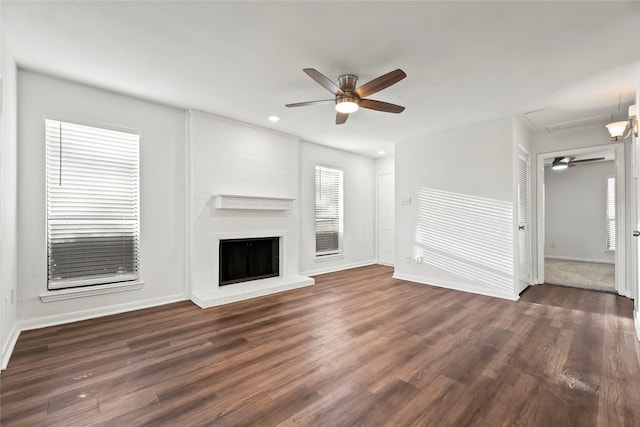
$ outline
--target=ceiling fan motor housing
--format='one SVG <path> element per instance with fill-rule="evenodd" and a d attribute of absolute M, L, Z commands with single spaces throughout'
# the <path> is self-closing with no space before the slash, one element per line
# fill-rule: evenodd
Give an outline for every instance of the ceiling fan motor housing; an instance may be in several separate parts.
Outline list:
<path fill-rule="evenodd" d="M 355 91 L 356 89 L 358 78 L 357 76 L 350 74 L 345 74 L 347 75 L 340 76 L 338 80 L 340 88 L 346 93 Z"/>

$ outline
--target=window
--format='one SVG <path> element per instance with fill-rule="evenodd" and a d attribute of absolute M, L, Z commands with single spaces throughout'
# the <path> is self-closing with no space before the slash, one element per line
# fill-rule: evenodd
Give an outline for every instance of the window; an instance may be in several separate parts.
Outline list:
<path fill-rule="evenodd" d="M 339 169 L 318 165 L 316 165 L 315 170 L 316 201 L 315 208 L 316 257 L 322 257 L 332 255 L 342 254 L 343 227 L 343 171 Z"/>
<path fill-rule="evenodd" d="M 47 230 L 48 264 L 48 289 L 53 290 L 85 286 L 138 280 L 139 211 L 138 164 L 139 135 L 51 120 L 46 120 Z"/>
<path fill-rule="evenodd" d="M 616 218 L 615 209 L 615 178 L 611 177 L 607 178 L 606 203 L 606 251 L 615 251 L 616 247 L 616 227 L 615 216 Z"/>

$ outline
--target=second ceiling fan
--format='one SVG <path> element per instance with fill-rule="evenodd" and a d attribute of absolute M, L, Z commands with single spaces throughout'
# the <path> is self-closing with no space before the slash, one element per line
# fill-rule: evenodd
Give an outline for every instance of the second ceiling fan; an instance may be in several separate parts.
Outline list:
<path fill-rule="evenodd" d="M 401 106 L 385 102 L 368 99 L 366 97 L 382 90 L 392 85 L 405 78 L 406 74 L 399 68 L 381 76 L 357 88 L 357 76 L 350 74 L 343 75 L 338 78 L 338 85 L 316 70 L 312 68 L 302 69 L 307 75 L 334 95 L 335 99 L 329 99 L 286 104 L 286 107 L 295 107 L 328 104 L 334 104 L 337 111 L 336 120 L 336 124 L 344 124 L 351 113 L 355 112 L 360 107 L 385 112 L 396 113 L 400 113 L 406 108 Z"/>
<path fill-rule="evenodd" d="M 576 158 L 573 156 L 564 156 L 560 157 L 555 157 L 552 163 L 552 169 L 557 170 L 565 169 L 568 167 L 572 167 L 580 164 L 592 162 L 600 161 L 605 159 L 605 157 L 597 157 L 578 160 L 573 160 Z"/>

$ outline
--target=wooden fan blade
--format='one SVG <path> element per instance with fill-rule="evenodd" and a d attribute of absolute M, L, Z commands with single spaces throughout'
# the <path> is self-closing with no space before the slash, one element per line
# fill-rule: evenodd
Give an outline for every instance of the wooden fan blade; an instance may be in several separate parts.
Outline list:
<path fill-rule="evenodd" d="M 337 96 L 343 96 L 344 92 L 333 82 L 325 76 L 316 70 L 312 68 L 306 68 L 302 70 L 310 77 L 319 84 L 328 90 L 332 93 Z"/>
<path fill-rule="evenodd" d="M 342 113 L 338 112 L 336 116 L 336 124 L 344 124 L 347 120 L 349 116 L 349 113 Z"/>
<path fill-rule="evenodd" d="M 395 113 L 400 113 L 404 111 L 405 107 L 385 102 L 368 99 L 361 99 L 358 106 L 365 108 L 384 112 Z"/>
<path fill-rule="evenodd" d="M 335 103 L 335 99 L 326 99 L 328 100 L 323 100 L 311 101 L 303 102 L 288 104 L 284 105 L 287 107 L 298 107 L 305 106 L 322 105 L 326 104 Z"/>
<path fill-rule="evenodd" d="M 573 160 L 568 163 L 581 163 L 597 161 L 606 159 L 604 158 L 606 157 L 599 157 L 595 158 L 591 158 L 579 160 Z"/>
<path fill-rule="evenodd" d="M 366 83 L 355 90 L 356 95 L 361 98 L 364 98 L 368 96 L 384 89 L 392 85 L 405 78 L 406 74 L 400 69 L 397 69 Z"/>

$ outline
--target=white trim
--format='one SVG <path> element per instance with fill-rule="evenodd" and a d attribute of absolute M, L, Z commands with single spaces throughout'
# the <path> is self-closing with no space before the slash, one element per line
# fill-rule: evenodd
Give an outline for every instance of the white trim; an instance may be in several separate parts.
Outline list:
<path fill-rule="evenodd" d="M 314 259 L 314 262 L 324 262 L 339 259 L 344 259 L 344 255 L 342 252 L 340 253 L 326 255 L 322 255 L 320 256 L 316 255 Z"/>
<path fill-rule="evenodd" d="M 191 245 L 192 237 L 192 216 L 191 218 L 193 196 L 192 193 L 192 146 L 193 124 L 192 114 L 185 110 L 185 157 L 184 161 L 185 173 L 184 171 L 185 181 L 184 201 L 185 205 L 184 220 L 185 221 L 184 228 L 184 263 L 185 267 L 183 288 L 185 295 L 189 295 L 191 288 L 191 274 L 192 268 L 191 261 L 192 249 Z"/>
<path fill-rule="evenodd" d="M 545 259 L 549 259 L 564 260 L 568 261 L 589 262 L 594 263 L 611 264 L 615 264 L 615 260 L 590 259 L 588 258 L 569 257 L 561 256 L 551 256 L 547 255 L 546 254 Z"/>
<path fill-rule="evenodd" d="M 111 131 L 125 133 L 132 135 L 141 136 L 140 130 L 136 128 L 98 121 L 88 120 L 84 117 L 76 117 L 64 115 L 64 117 L 59 117 L 55 115 L 51 116 L 48 115 L 44 117 L 44 121 L 48 120 L 71 123 L 87 127 L 91 127 L 105 129 Z M 166 105 L 164 104 L 156 104 L 159 105 Z"/>
<path fill-rule="evenodd" d="M 375 260 L 371 260 L 364 261 L 353 263 L 347 264 L 343 264 L 336 266 L 328 267 L 320 269 L 309 270 L 305 272 L 299 273 L 306 276 L 312 276 L 340 271 L 355 268 L 372 265 L 376 264 Z"/>
<path fill-rule="evenodd" d="M 121 304 L 73 312 L 31 319 L 19 322 L 19 326 L 21 331 L 36 329 L 91 319 L 142 309 L 164 305 L 180 301 L 189 300 L 184 294 L 176 294 L 135 302 Z"/>
<path fill-rule="evenodd" d="M 618 143 L 615 148 L 616 180 L 616 244 L 615 263 L 616 289 L 619 294 L 631 298 L 629 282 L 627 279 L 626 262 L 627 254 L 627 247 L 629 240 L 626 235 L 627 220 L 626 203 L 626 160 L 625 156 L 624 143 Z"/>
<path fill-rule="evenodd" d="M 4 348 L 2 349 L 2 353 L 1 370 L 6 370 L 7 366 L 16 344 L 19 337 L 21 331 L 19 327 L 18 323 L 14 323 L 14 324 L 9 334 L 9 338 L 5 344 Z"/>
<path fill-rule="evenodd" d="M 216 209 L 224 209 L 261 210 L 289 210 L 293 209 L 293 201 L 296 199 L 274 197 L 235 195 L 223 194 L 213 195 L 215 210 Z"/>
<path fill-rule="evenodd" d="M 634 313 L 635 327 L 638 340 L 640 341 L 640 312 L 639 312 L 636 310 L 634 310 Z"/>
<path fill-rule="evenodd" d="M 427 278 L 411 275 L 394 273 L 393 278 L 422 284 L 432 286 L 454 290 L 504 299 L 513 301 L 517 301 L 519 299 L 519 295 L 510 295 L 497 292 L 491 292 L 484 288 L 474 288 L 464 284 L 453 282 L 438 280 L 431 280 Z"/>
<path fill-rule="evenodd" d="M 40 299 L 44 303 L 70 299 L 89 297 L 99 295 L 128 291 L 138 290 L 142 288 L 145 283 L 142 281 L 135 281 L 131 282 L 123 282 L 89 286 L 83 287 L 75 287 L 73 288 L 50 291 L 40 295 Z"/>

